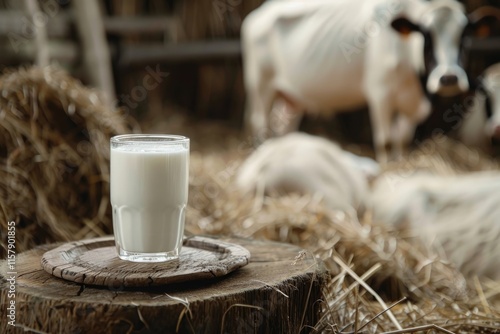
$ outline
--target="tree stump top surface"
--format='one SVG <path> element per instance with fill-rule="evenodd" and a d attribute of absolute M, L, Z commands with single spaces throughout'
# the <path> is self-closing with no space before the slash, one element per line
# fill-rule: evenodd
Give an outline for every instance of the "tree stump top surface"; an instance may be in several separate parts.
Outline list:
<path fill-rule="evenodd" d="M 41 267 L 41 258 L 47 251 L 57 248 L 62 244 L 44 245 L 17 255 L 15 266 L 16 274 L 16 322 L 18 326 L 15 330 L 0 320 L 0 332 L 24 333 L 26 330 L 51 333 L 93 333 L 106 331 L 112 333 L 307 333 L 318 322 L 323 294 L 328 275 L 321 261 L 315 258 L 313 254 L 293 245 L 267 241 L 225 237 L 209 237 L 224 242 L 233 243 L 244 247 L 251 253 L 249 264 L 222 277 L 157 286 L 139 287 L 126 287 L 120 282 L 115 281 L 105 286 L 90 285 L 62 279 L 48 273 Z M 9 302 L 10 284 L 7 280 L 7 261 L 0 261 L 0 304 L 5 305 Z M 7 308 L 0 309 L 0 319 L 5 319 Z"/>
<path fill-rule="evenodd" d="M 135 303 L 142 305 L 158 305 L 179 304 L 178 300 L 171 299 L 164 293 L 173 294 L 182 299 L 187 298 L 191 300 L 203 300 L 208 297 L 215 298 L 258 289 L 276 287 L 300 277 L 322 275 L 326 272 L 323 265 L 310 253 L 296 246 L 289 244 L 266 241 L 237 238 L 219 238 L 223 241 L 239 244 L 249 250 L 251 254 L 249 264 L 223 277 L 210 280 L 194 281 L 155 287 L 128 288 L 121 284 L 109 283 L 105 286 L 93 286 L 69 281 L 58 278 L 46 272 L 41 265 L 41 258 L 44 253 L 61 245 L 57 244 L 42 245 L 32 250 L 18 254 L 16 263 L 18 295 L 25 294 L 35 297 L 45 299 L 72 301 L 82 303 L 99 301 L 103 303 L 111 303 L 115 305 Z M 0 284 L 7 273 L 7 261 L 0 261 Z"/>
<path fill-rule="evenodd" d="M 223 276 L 248 264 L 250 257 L 250 252 L 245 248 L 236 244 L 210 238 L 197 236 L 185 239 L 179 258 L 180 259 L 161 263 L 135 263 L 119 259 L 115 247 L 114 238 L 110 236 L 67 243 L 48 251 L 42 256 L 41 265 L 45 271 L 57 277 L 73 282 L 99 286 L 148 287 L 157 286 L 196 280 L 205 280 Z"/>

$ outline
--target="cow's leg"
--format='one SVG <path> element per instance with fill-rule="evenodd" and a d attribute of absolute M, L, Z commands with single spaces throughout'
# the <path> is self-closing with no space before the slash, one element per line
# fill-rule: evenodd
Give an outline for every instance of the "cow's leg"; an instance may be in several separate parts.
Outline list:
<path fill-rule="evenodd" d="M 260 144 L 272 134 L 269 130 L 270 124 L 269 126 L 270 111 L 272 107 L 273 97 L 271 93 L 263 90 L 256 92 L 251 92 L 247 89 L 247 103 L 245 115 L 246 119 L 246 129 L 255 144 Z"/>
<path fill-rule="evenodd" d="M 259 39 L 248 31 L 244 29 L 242 30 L 243 56 L 244 82 L 246 94 L 246 106 L 244 122 L 245 130 L 248 136 L 247 140 L 251 142 L 255 145 L 259 144 L 269 136 L 269 117 L 273 101 L 275 95 L 273 82 L 275 74 L 273 68 L 272 59 L 268 54 L 266 48 L 259 48 L 258 45 L 264 45 L 265 41 Z"/>
<path fill-rule="evenodd" d="M 377 99 L 369 102 L 370 115 L 372 126 L 374 146 L 377 160 L 381 163 L 386 163 L 388 160 L 388 152 L 392 152 L 391 133 L 391 125 L 393 114 L 393 108 L 387 99 Z"/>
<path fill-rule="evenodd" d="M 273 135 L 280 136 L 298 130 L 303 114 L 301 110 L 295 102 L 285 94 L 281 92 L 278 92 L 274 103 L 272 107 L 270 119 L 270 129 Z"/>
<path fill-rule="evenodd" d="M 257 145 L 261 143 L 271 135 L 270 126 L 270 115 L 276 93 L 272 84 L 272 79 L 273 77 L 271 71 L 263 71 L 265 70 L 255 71 L 247 70 L 248 75 L 245 81 L 246 89 L 245 129 L 251 138 L 252 142 Z"/>
<path fill-rule="evenodd" d="M 396 95 L 397 98 L 396 103 L 396 108 L 400 114 L 404 115 L 415 124 L 419 124 L 428 118 L 432 110 L 432 105 L 428 98 L 424 94 L 419 85 L 417 88 L 409 86 L 405 92 L 406 93 L 399 92 Z"/>
<path fill-rule="evenodd" d="M 397 106 L 398 114 L 393 123 L 392 138 L 392 142 L 395 144 L 393 158 L 399 159 L 404 152 L 404 151 L 412 142 L 415 132 L 417 123 L 418 125 L 427 118 L 431 112 L 432 105 L 418 85 L 415 89 L 408 89 L 406 94 L 398 94 Z"/>
<path fill-rule="evenodd" d="M 395 119 L 392 124 L 391 135 L 391 141 L 393 144 L 393 148 L 391 156 L 391 159 L 396 160 L 401 159 L 405 149 L 408 147 L 413 139 L 416 127 L 414 122 L 404 115 L 402 114 L 397 114 Z"/>

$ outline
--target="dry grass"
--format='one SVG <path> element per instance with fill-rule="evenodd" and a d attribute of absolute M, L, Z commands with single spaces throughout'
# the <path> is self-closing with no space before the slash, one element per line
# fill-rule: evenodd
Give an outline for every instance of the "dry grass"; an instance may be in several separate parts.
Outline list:
<path fill-rule="evenodd" d="M 234 234 L 257 238 L 264 238 L 297 244 L 313 252 L 324 261 L 327 267 L 334 276 L 328 288 L 324 303 L 326 313 L 317 327 L 319 331 L 344 332 L 355 330 L 351 327 L 340 329 L 344 326 L 355 323 L 357 318 L 360 325 L 384 309 L 385 305 L 375 302 L 375 296 L 366 293 L 366 289 L 359 287 L 362 292 L 357 293 L 359 285 L 345 268 L 349 268 L 360 276 L 371 273 L 362 280 L 367 282 L 379 293 L 392 300 L 405 296 L 410 299 L 393 311 L 403 328 L 419 326 L 423 324 L 438 324 L 454 331 L 471 332 L 470 328 L 462 324 L 481 323 L 484 328 L 500 326 L 500 322 L 492 320 L 500 318 L 500 309 L 490 309 L 488 303 L 478 304 L 478 294 L 468 286 L 465 278 L 451 266 L 440 259 L 437 253 L 425 247 L 403 230 L 391 230 L 386 226 L 372 222 L 368 214 L 361 222 L 349 220 L 342 212 L 332 212 L 321 205 L 318 198 L 307 196 L 290 196 L 274 198 L 256 196 L 250 199 L 240 199 L 237 192 L 224 188 L 215 200 L 206 199 L 206 206 L 194 211 L 189 227 L 194 233 Z M 395 329 L 392 322 L 385 314 L 364 329 L 374 333 Z M 499 285 L 494 285 L 492 294 L 498 293 Z M 193 193 L 203 193 L 203 189 L 194 189 Z M 214 181 L 210 179 L 200 184 Z"/>
<path fill-rule="evenodd" d="M 192 138 L 190 198 L 187 220 L 187 232 L 197 234 L 221 234 L 270 239 L 299 245 L 323 260 L 332 275 L 321 302 L 324 312 L 314 330 L 329 333 L 383 333 L 405 328 L 404 333 L 422 332 L 491 333 L 500 331 L 500 308 L 497 297 L 500 293 L 500 283 L 463 276 L 433 250 L 427 248 L 405 230 L 394 230 L 372 220 L 369 213 L 360 220 L 350 219 L 342 212 L 331 211 L 322 205 L 320 197 L 314 195 L 271 197 L 259 195 L 243 198 L 235 188 L 232 181 L 242 160 L 251 152 L 250 142 L 236 131 L 217 124 L 194 124 L 179 117 L 164 123 L 155 121 L 153 126 L 144 125 L 148 132 L 181 133 Z M 30 69 L 6 74 L 0 78 L 1 133 L 0 198 L 2 233 L 8 220 L 16 220 L 19 251 L 47 242 L 90 237 L 111 233 L 111 222 L 109 209 L 108 142 L 109 136 L 131 130 L 120 114 L 106 109 L 97 93 L 83 87 L 77 82 L 55 69 L 38 70 Z M 443 173 L 459 173 L 483 169 L 497 169 L 497 165 L 454 142 L 439 138 L 425 144 L 433 148 L 418 151 L 405 160 L 388 168 L 407 171 L 427 167 Z"/>
<path fill-rule="evenodd" d="M 122 115 L 107 108 L 99 93 L 86 88 L 60 70 L 53 68 L 40 69 L 31 68 L 5 73 L 0 79 L 0 225 L 3 241 L 8 221 L 16 221 L 18 251 L 27 249 L 35 245 L 47 242 L 77 239 L 110 233 L 109 186 L 109 136 L 131 131 Z M 3 246 L 0 250 L 0 256 L 6 255 Z"/>
<path fill-rule="evenodd" d="M 399 327 L 408 329 L 404 333 L 425 332 L 486 333 L 500 332 L 500 304 L 497 297 L 500 293 L 500 282 L 480 281 L 473 277 L 465 277 L 450 264 L 440 258 L 438 252 L 426 247 L 407 230 L 396 230 L 372 220 L 369 213 L 359 221 L 350 219 L 342 212 L 334 212 L 322 205 L 321 198 L 314 195 L 270 197 L 260 194 L 250 197 L 242 197 L 235 188 L 232 180 L 241 162 L 251 151 L 245 138 L 216 124 L 188 124 L 179 119 L 175 122 L 161 124 L 156 122 L 154 127 L 145 127 L 152 132 L 165 132 L 183 133 L 192 137 L 194 150 L 192 158 L 190 201 L 187 226 L 188 232 L 196 234 L 221 234 L 268 239 L 297 244 L 310 251 L 323 260 L 332 275 L 323 302 L 325 313 L 316 327 L 317 332 L 338 333 L 353 333 L 357 327 L 360 333 L 378 333 L 393 331 Z M 442 175 L 464 173 L 471 171 L 498 169 L 498 164 L 461 144 L 442 137 L 437 137 L 425 142 L 402 161 L 390 165 L 385 169 L 391 172 L 398 170 L 407 175 L 417 170 L 427 169 Z M 378 314 L 404 296 L 405 300 L 392 307 L 392 320 L 388 313 Z M 370 294 L 365 287 L 366 283 L 374 290 Z"/>

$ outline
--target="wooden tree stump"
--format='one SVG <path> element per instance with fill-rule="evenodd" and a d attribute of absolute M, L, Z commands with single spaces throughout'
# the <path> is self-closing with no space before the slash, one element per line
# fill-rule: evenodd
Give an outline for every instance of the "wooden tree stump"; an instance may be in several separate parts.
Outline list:
<path fill-rule="evenodd" d="M 241 245 L 251 252 L 250 264 L 223 277 L 148 288 L 125 288 L 121 286 L 96 287 L 64 280 L 53 276 L 42 269 L 40 262 L 42 255 L 47 251 L 55 248 L 58 244 L 46 245 L 18 255 L 16 259 L 16 329 L 7 324 L 7 306 L 10 300 L 8 294 L 10 286 L 6 260 L 0 263 L 0 332 L 22 332 L 27 329 L 50 333 L 96 333 L 100 332 L 123 333 L 308 333 L 317 322 L 321 306 L 322 293 L 327 277 L 327 273 L 320 261 L 314 258 L 312 254 L 292 245 L 266 241 L 226 238 L 220 240 Z"/>

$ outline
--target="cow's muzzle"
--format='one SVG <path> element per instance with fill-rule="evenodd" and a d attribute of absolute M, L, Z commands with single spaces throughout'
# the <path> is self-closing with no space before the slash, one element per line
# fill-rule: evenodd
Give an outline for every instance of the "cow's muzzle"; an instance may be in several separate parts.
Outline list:
<path fill-rule="evenodd" d="M 463 69 L 457 66 L 449 67 L 442 66 L 434 69 L 429 76 L 427 83 L 427 89 L 430 94 L 436 94 L 443 97 L 452 97 L 467 92 L 469 89 L 468 77 Z"/>

